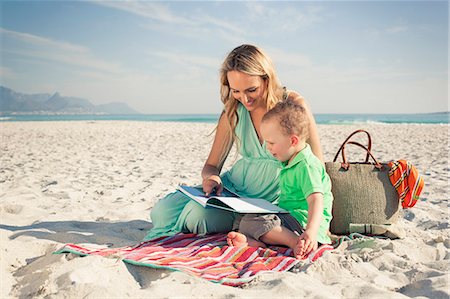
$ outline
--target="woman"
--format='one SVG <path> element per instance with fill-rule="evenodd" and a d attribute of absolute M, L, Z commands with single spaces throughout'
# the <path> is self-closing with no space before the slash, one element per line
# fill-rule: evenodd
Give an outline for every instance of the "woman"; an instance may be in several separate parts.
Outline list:
<path fill-rule="evenodd" d="M 220 194 L 224 186 L 230 190 L 244 197 L 255 197 L 264 198 L 272 202 L 276 200 L 279 194 L 278 179 L 281 163 L 272 156 L 263 142 L 260 132 L 260 126 L 263 115 L 278 102 L 288 98 L 295 100 L 305 108 L 310 121 L 308 142 L 314 153 L 319 159 L 323 160 L 317 129 L 314 118 L 302 97 L 294 91 L 287 91 L 281 86 L 270 58 L 258 47 L 250 45 L 241 45 L 229 53 L 222 65 L 220 73 L 221 87 L 221 99 L 224 105 L 224 109 L 217 125 L 215 138 L 209 155 L 202 170 L 203 189 L 207 195 L 214 191 Z M 232 229 L 236 214 L 224 210 L 212 208 L 205 209 L 180 192 L 176 192 L 168 195 L 157 203 L 151 211 L 151 219 L 154 226 L 145 238 L 147 240 L 164 235 L 172 235 L 179 232 L 202 234 L 221 232 L 226 233 Z M 243 157 L 235 163 L 230 170 L 221 175 L 219 174 L 234 142 Z"/>

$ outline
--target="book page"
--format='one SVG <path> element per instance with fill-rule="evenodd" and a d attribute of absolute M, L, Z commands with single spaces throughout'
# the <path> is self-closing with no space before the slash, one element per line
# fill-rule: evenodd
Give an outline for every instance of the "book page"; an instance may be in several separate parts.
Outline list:
<path fill-rule="evenodd" d="M 221 196 L 214 196 L 206 197 L 201 186 L 190 186 L 182 185 L 177 188 L 185 194 L 200 204 L 204 207 L 209 206 L 223 209 L 240 213 L 288 213 L 285 210 L 261 198 L 241 198 L 236 194 L 224 188 Z"/>
<path fill-rule="evenodd" d="M 194 186 L 196 187 L 184 185 L 180 185 L 178 189 L 180 189 L 182 191 L 186 191 L 192 195 L 194 196 L 198 196 L 207 198 L 216 196 L 215 192 L 208 197 L 207 197 L 203 190 L 201 186 Z M 224 187 L 220 197 L 238 197 L 240 196 L 232 192 Z"/>
<path fill-rule="evenodd" d="M 184 185 L 180 185 L 178 188 L 178 190 L 182 192 L 186 195 L 200 204 L 204 207 L 206 207 L 208 198 L 207 198 L 202 190 L 201 187 L 193 187 Z"/>
<path fill-rule="evenodd" d="M 263 199 L 257 198 L 241 198 L 219 197 L 212 197 L 208 199 L 207 204 L 212 206 L 226 208 L 226 205 L 237 212 L 242 213 L 288 213 L 285 210 Z"/>

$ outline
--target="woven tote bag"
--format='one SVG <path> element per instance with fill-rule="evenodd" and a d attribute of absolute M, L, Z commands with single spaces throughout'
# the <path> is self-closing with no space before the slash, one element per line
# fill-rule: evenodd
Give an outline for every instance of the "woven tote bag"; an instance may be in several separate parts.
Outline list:
<path fill-rule="evenodd" d="M 350 227 L 356 225 L 380 225 L 393 224 L 398 221 L 401 207 L 396 190 L 389 180 L 389 166 L 378 162 L 371 152 L 372 143 L 370 134 L 366 131 L 362 130 L 357 130 L 348 137 L 341 146 L 332 162 L 325 162 L 327 172 L 331 178 L 332 186 L 332 193 L 334 197 L 332 212 L 333 217 L 330 226 L 331 233 L 339 235 L 351 233 Z M 366 154 L 366 158 L 364 162 L 348 162 L 345 152 L 347 145 L 357 146 L 363 149 Z M 365 133 L 368 138 L 368 145 L 367 147 L 358 142 L 349 140 L 355 135 L 360 133 Z M 342 156 L 342 162 L 336 162 L 340 153 Z M 372 162 L 368 161 L 372 158 Z"/>

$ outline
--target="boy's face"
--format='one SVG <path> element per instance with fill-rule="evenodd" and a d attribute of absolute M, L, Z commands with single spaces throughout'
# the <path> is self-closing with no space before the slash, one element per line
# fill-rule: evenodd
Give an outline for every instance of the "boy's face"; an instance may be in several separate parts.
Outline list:
<path fill-rule="evenodd" d="M 276 159 L 282 162 L 288 161 L 296 153 L 295 149 L 293 145 L 291 136 L 285 134 L 281 127 L 276 119 L 270 119 L 261 123 L 261 133 L 263 138 L 266 142 L 267 148 Z"/>

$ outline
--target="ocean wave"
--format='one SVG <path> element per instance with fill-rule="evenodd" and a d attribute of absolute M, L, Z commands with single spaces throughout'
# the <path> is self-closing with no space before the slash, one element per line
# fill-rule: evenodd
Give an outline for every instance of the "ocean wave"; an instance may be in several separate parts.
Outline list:
<path fill-rule="evenodd" d="M 328 124 L 345 125 L 349 125 L 368 124 L 388 124 L 388 122 L 371 120 L 330 120 L 328 121 L 320 121 L 317 123 L 322 124 Z"/>
<path fill-rule="evenodd" d="M 148 114 L 124 115 L 31 115 L 12 115 L 4 114 L 0 116 L 0 121 L 4 122 L 11 121 L 97 121 L 101 120 L 122 121 L 158 121 L 181 122 L 217 123 L 220 115 L 216 114 Z M 321 124 L 348 125 L 366 125 L 370 124 L 374 125 L 387 124 L 449 124 L 449 113 L 434 113 L 432 114 L 314 114 L 316 123 Z"/>

